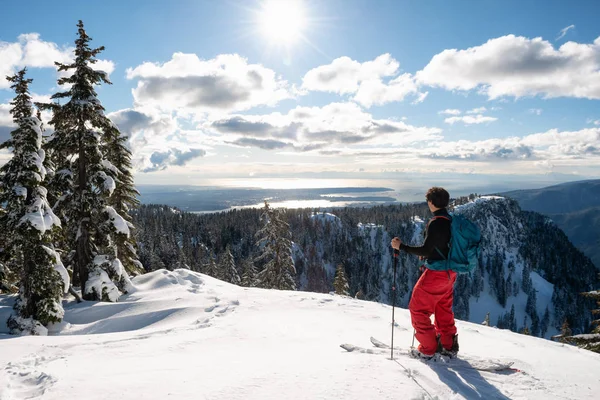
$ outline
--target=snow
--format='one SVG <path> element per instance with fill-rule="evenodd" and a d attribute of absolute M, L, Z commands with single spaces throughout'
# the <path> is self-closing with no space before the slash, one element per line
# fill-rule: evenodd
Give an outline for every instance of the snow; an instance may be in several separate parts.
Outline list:
<path fill-rule="evenodd" d="M 131 226 L 127 222 L 122 216 L 118 214 L 114 208 L 107 205 L 104 210 L 108 213 L 110 221 L 118 233 L 125 234 L 128 238 L 130 235 L 130 231 L 129 226 Z"/>
<path fill-rule="evenodd" d="M 0 399 L 42 398 L 46 400 L 64 399 L 67 392 L 71 398 L 99 399 L 116 398 L 173 399 L 249 400 L 256 399 L 509 399 L 596 399 L 600 387 L 597 372 L 600 368 L 600 355 L 563 344 L 458 320 L 461 353 L 467 356 L 513 361 L 522 372 L 496 373 L 437 367 L 401 355 L 391 362 L 388 355 L 347 353 L 338 346 L 344 342 L 370 348 L 370 335 L 389 343 L 392 311 L 390 306 L 335 295 L 238 287 L 188 270 L 179 269 L 174 271 L 160 270 L 133 278 L 136 292 L 121 297 L 119 303 L 65 301 L 65 322 L 51 327 L 47 337 L 14 337 L 0 334 Z M 408 312 L 396 306 L 394 344 L 407 348 L 411 344 L 412 329 Z M 14 297 L 0 296 L 0 331 L 7 332 L 4 324 Z"/>
<path fill-rule="evenodd" d="M 454 211 L 452 212 L 461 213 L 471 208 L 476 206 L 478 203 L 497 200 L 505 200 L 505 198 L 500 196 L 480 196 L 467 203 L 454 207 Z"/>
<path fill-rule="evenodd" d="M 63 284 L 63 294 L 68 292 L 70 284 L 70 277 L 67 271 L 62 262 L 59 254 L 54 250 L 46 246 L 42 246 L 45 251 L 52 257 L 54 258 L 54 269 L 60 274 Z"/>
<path fill-rule="evenodd" d="M 14 318 L 18 325 L 24 328 L 20 331 L 20 335 L 24 336 L 31 335 L 46 336 L 48 333 L 48 329 L 45 327 L 38 321 L 32 318 L 33 317 L 28 318 L 24 318 L 19 316 L 15 316 Z M 0 390 L 0 399 L 4 400 L 4 397 L 2 397 L 2 393 Z"/>
<path fill-rule="evenodd" d="M 20 185 L 15 185 L 13 188 L 13 192 L 16 196 L 21 197 L 24 199 L 27 198 L 27 188 L 24 187 Z"/>
<path fill-rule="evenodd" d="M 115 180 L 111 177 L 107 175 L 104 171 L 99 171 L 98 173 L 97 171 L 97 176 L 102 180 L 103 184 L 103 190 L 109 192 L 109 196 L 112 195 L 113 191 L 115 190 L 116 186 Z"/>
<path fill-rule="evenodd" d="M 101 164 L 103 167 L 112 172 L 116 175 L 119 175 L 120 173 L 120 172 L 116 166 L 109 161 L 105 159 L 102 159 Z"/>
<path fill-rule="evenodd" d="M 328 222 L 334 224 L 339 228 L 343 227 L 342 226 L 342 223 L 340 219 L 335 215 L 330 213 L 324 212 L 315 212 L 311 215 L 311 219 L 320 221 L 323 223 Z"/>
<path fill-rule="evenodd" d="M 104 292 L 111 302 L 117 302 L 121 294 L 115 284 L 111 280 L 106 272 L 101 268 L 98 265 L 107 261 L 105 256 L 96 256 L 93 263 L 98 266 L 89 272 L 88 280 L 85 287 L 86 294 L 96 292 L 98 296 L 103 296 Z"/>
<path fill-rule="evenodd" d="M 29 222 L 31 226 L 38 230 L 42 234 L 56 226 L 60 227 L 61 225 L 60 219 L 55 215 L 46 200 L 47 190 L 43 187 L 39 187 L 35 190 L 39 191 L 32 205 L 28 207 L 28 211 L 20 220 L 20 224 Z"/>

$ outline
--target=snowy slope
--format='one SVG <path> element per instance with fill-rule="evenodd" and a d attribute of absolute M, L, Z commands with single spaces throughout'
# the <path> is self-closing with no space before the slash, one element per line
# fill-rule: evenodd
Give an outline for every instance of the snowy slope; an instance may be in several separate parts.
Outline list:
<path fill-rule="evenodd" d="M 425 364 L 407 357 L 397 358 L 400 365 L 381 355 L 347 353 L 338 346 L 343 342 L 368 347 L 370 335 L 388 342 L 390 334 L 391 306 L 327 294 L 240 288 L 188 270 L 167 271 L 161 270 L 133 279 L 136 291 L 114 304 L 103 303 L 65 304 L 67 324 L 53 328 L 54 335 L 46 337 L 14 337 L 0 333 L 0 400 L 33 398 L 54 399 L 74 398 L 97 399 L 395 399 L 472 399 L 596 399 L 600 388 L 597 372 L 600 368 L 600 355 L 548 341 L 466 322 L 458 322 L 462 353 L 466 355 L 485 356 L 512 361 L 523 373 L 501 374 L 468 370 L 454 371 Z M 405 346 L 410 344 L 412 331 L 406 310 L 396 309 L 395 344 Z M 0 321 L 6 319 L 11 299 L 0 296 Z"/>

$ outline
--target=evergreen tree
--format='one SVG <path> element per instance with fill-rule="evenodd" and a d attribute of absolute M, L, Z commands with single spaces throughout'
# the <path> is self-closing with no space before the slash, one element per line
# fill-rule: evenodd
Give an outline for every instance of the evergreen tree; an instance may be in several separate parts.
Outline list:
<path fill-rule="evenodd" d="M 241 285 L 241 280 L 236 268 L 234 258 L 232 254 L 229 246 L 228 245 L 225 252 L 221 258 L 221 264 L 219 269 L 222 271 L 224 281 L 237 285 Z"/>
<path fill-rule="evenodd" d="M 592 324 L 597 325 L 596 326 L 591 333 L 572 336 L 570 332 L 568 336 L 565 339 L 574 344 L 578 346 L 595 352 L 600 353 L 600 318 L 593 320 Z M 581 295 L 594 299 L 597 303 L 599 307 L 600 305 L 600 290 L 585 292 Z M 600 315 L 600 306 L 599 308 L 592 311 L 593 315 Z"/>
<path fill-rule="evenodd" d="M 544 337 L 549 327 L 550 319 L 549 309 L 547 306 L 546 308 L 540 324 L 541 336 Z"/>
<path fill-rule="evenodd" d="M 117 301 L 121 293 L 127 291 L 130 284 L 129 278 L 119 258 L 115 240 L 120 235 L 130 236 L 130 232 L 126 221 L 110 204 L 108 200 L 116 188 L 115 173 L 118 169 L 105 157 L 107 150 L 106 144 L 116 128 L 104 114 L 104 109 L 97 97 L 94 87 L 102 83 L 110 84 L 106 73 L 91 68 L 97 61 L 96 57 L 105 47 L 91 49 L 89 45 L 90 38 L 85 32 L 82 21 L 79 21 L 75 52 L 75 62 L 68 64 L 55 63 L 59 71 L 73 74 L 58 80 L 59 86 L 68 85 L 69 89 L 51 96 L 55 101 L 66 100 L 65 104 L 54 103 L 40 104 L 42 108 L 49 109 L 54 113 L 51 122 L 55 129 L 54 135 L 46 147 L 52 152 L 56 170 L 56 185 L 61 191 L 55 194 L 59 200 L 54 207 L 64 220 L 67 233 L 65 240 L 70 252 L 68 261 L 81 286 L 83 297 L 89 300 Z"/>
<path fill-rule="evenodd" d="M 265 204 L 261 218 L 264 224 L 263 228 L 259 230 L 255 236 L 259 238 L 257 244 L 260 249 L 260 254 L 255 260 L 256 264 L 264 263 L 263 269 L 257 274 L 257 286 L 265 288 L 284 290 L 296 290 L 296 285 L 294 277 L 296 273 L 291 251 L 292 247 L 291 234 L 288 223 L 284 221 L 279 211 L 271 208 L 265 199 Z"/>
<path fill-rule="evenodd" d="M 211 256 L 208 262 L 209 263 L 205 266 L 205 270 L 204 273 L 214 278 L 222 280 L 223 278 L 221 270 L 218 265 L 212 257 Z"/>
<path fill-rule="evenodd" d="M 245 287 L 254 287 L 255 285 L 257 273 L 252 260 L 246 260 L 243 264 L 243 273 L 241 281 L 241 285 Z"/>
<path fill-rule="evenodd" d="M 131 152 L 126 145 L 127 139 L 118 129 L 114 124 L 106 131 L 107 142 L 105 148 L 105 157 L 108 162 L 105 162 L 111 177 L 116 181 L 116 185 L 112 194 L 109 199 L 108 203 L 115 210 L 118 215 L 122 216 L 130 230 L 134 229 L 133 221 L 130 211 L 139 207 L 140 203 L 138 197 L 140 195 L 135 187 L 132 173 Z M 127 235 L 118 231 L 115 238 L 116 246 L 116 255 L 121 261 L 127 272 L 132 275 L 138 275 L 144 272 L 143 266 L 139 260 L 137 252 L 137 243 L 132 234 Z"/>
<path fill-rule="evenodd" d="M 344 265 L 341 263 L 337 265 L 336 274 L 333 285 L 334 285 L 335 293 L 339 295 L 343 295 L 348 296 L 349 294 L 349 287 L 347 279 L 345 272 Z"/>
<path fill-rule="evenodd" d="M 5 204 L 5 209 L 0 218 L 0 230 L 12 233 L 5 236 L 4 251 L 10 258 L 21 276 L 19 294 L 14 306 L 15 312 L 8 318 L 7 325 L 13 334 L 47 334 L 46 326 L 50 323 L 61 321 L 64 314 L 62 306 L 62 295 L 69 289 L 69 277 L 58 255 L 53 248 L 52 235 L 60 226 L 60 220 L 53 212 L 46 198 L 47 190 L 42 184 L 45 178 L 45 151 L 41 148 L 43 139 L 41 122 L 34 114 L 28 87 L 32 80 L 25 78 L 26 68 L 12 76 L 6 78 L 12 83 L 11 88 L 15 90 L 16 96 L 11 103 L 12 107 L 10 111 L 17 128 L 11 132 L 11 138 L 0 145 L 1 149 L 11 148 L 13 156 L 0 170 L 0 204 Z"/>

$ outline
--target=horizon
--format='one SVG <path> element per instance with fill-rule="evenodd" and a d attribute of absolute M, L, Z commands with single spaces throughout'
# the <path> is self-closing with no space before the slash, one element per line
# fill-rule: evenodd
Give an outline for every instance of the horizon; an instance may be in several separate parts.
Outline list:
<path fill-rule="evenodd" d="M 466 1 L 421 3 L 383 1 L 373 4 L 363 1 L 265 0 L 210 3 L 184 0 L 171 5 L 158 1 L 139 3 L 108 1 L 102 4 L 67 1 L 57 6 L 33 0 L 26 20 L 20 19 L 17 6 L 6 10 L 0 28 L 0 77 L 27 66 L 34 101 L 46 101 L 58 91 L 54 61 L 67 62 L 72 58 L 77 20 L 82 18 L 93 47 L 106 46 L 95 67 L 109 73 L 112 84 L 98 87 L 98 96 L 108 115 L 130 139 L 137 185 L 247 186 L 264 188 L 349 186 L 351 181 L 392 182 L 391 188 L 425 191 L 429 185 L 444 186 L 461 193 L 496 187 L 506 190 L 538 188 L 600 176 L 600 30 L 595 22 L 600 15 L 600 4 L 543 2 L 545 14 L 540 19 L 540 1 L 525 5 L 515 1 L 475 4 Z M 7 139 L 12 128 L 9 103 L 14 95 L 5 80 L 0 79 L 0 142 Z M 11 156 L 1 151 L 0 165 Z"/>

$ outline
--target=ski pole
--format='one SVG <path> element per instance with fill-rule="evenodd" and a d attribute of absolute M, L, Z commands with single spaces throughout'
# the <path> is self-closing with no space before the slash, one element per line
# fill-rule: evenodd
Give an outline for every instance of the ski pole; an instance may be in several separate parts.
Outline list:
<path fill-rule="evenodd" d="M 394 328 L 395 322 L 394 313 L 395 309 L 396 291 L 395 285 L 396 281 L 396 273 L 398 261 L 399 250 L 394 249 L 393 255 L 394 259 L 393 266 L 393 271 L 392 294 L 392 323 L 391 346 L 391 358 L 393 361 L 394 341 Z"/>

